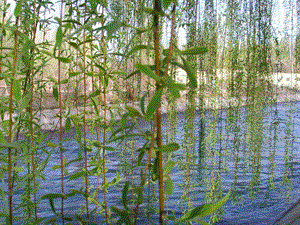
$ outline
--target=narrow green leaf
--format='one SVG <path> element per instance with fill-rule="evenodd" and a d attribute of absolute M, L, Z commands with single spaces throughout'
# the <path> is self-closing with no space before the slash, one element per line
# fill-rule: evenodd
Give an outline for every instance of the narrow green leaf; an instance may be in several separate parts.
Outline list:
<path fill-rule="evenodd" d="M 127 196 L 129 188 L 129 181 L 126 181 L 123 188 L 122 195 L 122 202 L 125 209 L 128 210 L 127 201 Z"/>
<path fill-rule="evenodd" d="M 146 45 L 139 45 L 134 47 L 128 52 L 127 57 L 128 57 L 134 53 L 140 50 L 151 49 L 153 49 L 153 47 Z"/>
<path fill-rule="evenodd" d="M 106 38 L 110 39 L 115 32 L 122 26 L 122 24 L 119 20 L 115 20 L 111 22 L 105 26 L 105 28 L 107 31 L 107 35 L 108 37 Z"/>
<path fill-rule="evenodd" d="M 81 25 L 80 21 L 79 21 L 72 19 L 67 19 L 69 20 L 64 20 L 61 22 L 66 23 L 73 23 L 81 26 Z"/>
<path fill-rule="evenodd" d="M 53 87 L 53 95 L 56 101 L 58 101 L 59 96 L 57 87 Z"/>
<path fill-rule="evenodd" d="M 215 204 L 205 204 L 188 211 L 185 215 L 180 218 L 181 221 L 190 221 L 198 217 L 202 218 L 206 216 L 210 215 L 216 211 L 224 205 L 230 196 L 231 192 L 229 191 L 225 197 L 222 200 Z"/>
<path fill-rule="evenodd" d="M 200 46 L 198 47 L 192 47 L 188 49 L 181 51 L 180 50 L 180 55 L 194 55 L 205 54 L 207 52 L 207 48 Z"/>
<path fill-rule="evenodd" d="M 125 107 L 130 114 L 134 117 L 137 117 L 142 118 L 143 116 L 138 110 L 131 106 L 126 105 L 128 106 Z"/>
<path fill-rule="evenodd" d="M 130 218 L 132 218 L 127 211 L 119 209 L 115 207 L 111 207 L 112 211 L 117 214 L 118 214 L 120 218 L 121 224 L 132 225 L 133 223 L 132 219 Z"/>
<path fill-rule="evenodd" d="M 64 57 L 56 57 L 60 62 L 65 63 L 69 63 L 72 61 L 68 58 Z"/>
<path fill-rule="evenodd" d="M 139 186 L 135 188 L 135 190 L 138 196 L 137 198 L 137 202 L 139 205 L 143 203 L 143 187 Z M 141 174 L 143 174 L 143 171 L 141 171 Z"/>
<path fill-rule="evenodd" d="M 172 179 L 168 176 L 166 176 L 165 184 L 165 188 L 166 192 L 168 195 L 172 195 L 174 187 Z"/>
<path fill-rule="evenodd" d="M 15 18 L 16 17 L 17 17 L 21 14 L 22 10 L 22 6 L 23 0 L 19 0 L 16 4 L 14 11 Z"/>
<path fill-rule="evenodd" d="M 76 76 L 82 73 L 80 72 L 69 72 L 69 78 L 75 77 Z"/>
<path fill-rule="evenodd" d="M 126 75 L 125 80 L 126 80 L 130 78 L 136 74 L 139 75 L 141 75 L 141 72 L 138 70 L 135 71 L 131 73 L 127 76 Z"/>
<path fill-rule="evenodd" d="M 21 89 L 19 80 L 15 79 L 13 82 L 13 95 L 17 101 L 20 101 L 21 97 Z"/>
<path fill-rule="evenodd" d="M 177 163 L 171 160 L 169 160 L 166 164 L 164 168 L 164 174 L 169 174 L 176 164 Z"/>
<path fill-rule="evenodd" d="M 160 82 L 161 81 L 161 77 L 157 76 L 154 71 L 149 68 L 148 66 L 140 64 L 136 64 L 136 68 L 141 71 L 141 72 L 145 74 L 156 81 L 156 82 Z"/>
<path fill-rule="evenodd" d="M 61 194 L 52 193 L 44 195 L 40 198 L 43 200 L 48 199 L 52 210 L 56 215 L 56 212 L 54 206 L 53 200 L 57 198 L 62 198 L 66 199 L 67 197 L 68 196 Z"/>
<path fill-rule="evenodd" d="M 59 26 L 56 33 L 56 46 L 59 48 L 61 48 L 61 46 L 63 38 L 63 33 L 62 28 L 63 27 Z"/>
<path fill-rule="evenodd" d="M 0 131 L 0 143 L 2 143 L 6 144 L 6 139 L 1 130 Z"/>
<path fill-rule="evenodd" d="M 75 173 L 70 176 L 69 179 L 69 180 L 73 180 L 84 176 L 86 173 L 85 171 L 81 171 L 76 173 Z"/>
<path fill-rule="evenodd" d="M 168 9 L 168 8 L 173 1 L 176 5 L 177 0 L 162 0 L 162 4 L 164 8 L 164 9 Z"/>
<path fill-rule="evenodd" d="M 68 133 L 70 131 L 71 127 L 71 122 L 70 118 L 68 118 L 66 119 L 65 128 L 65 132 Z"/>
<path fill-rule="evenodd" d="M 93 99 L 95 98 L 90 97 L 91 101 L 92 99 L 92 103 L 94 107 L 94 111 L 95 110 L 97 116 L 99 116 L 99 112 L 97 104 L 95 100 Z"/>
<path fill-rule="evenodd" d="M 169 77 L 167 77 L 167 84 L 166 82 L 168 89 L 168 90 L 170 93 L 175 99 L 180 98 L 180 94 L 178 88 L 177 90 L 177 86 L 176 86 L 174 81 Z"/>
<path fill-rule="evenodd" d="M 140 106 L 142 113 L 145 114 L 145 98 L 147 94 L 146 92 L 141 99 Z"/>
<path fill-rule="evenodd" d="M 197 88 L 197 83 L 196 72 L 191 66 L 188 61 L 185 60 L 184 57 L 181 57 L 182 61 L 183 61 L 184 69 L 186 72 L 189 79 L 190 83 L 193 87 L 193 88 Z"/>
<path fill-rule="evenodd" d="M 153 115 L 157 109 L 159 105 L 163 92 L 163 88 L 161 87 L 159 87 L 150 101 L 147 108 L 146 113 L 146 120 L 150 121 Z"/>
<path fill-rule="evenodd" d="M 98 96 L 99 96 L 100 92 L 101 94 L 100 90 L 97 90 L 93 92 L 88 96 L 91 98 Z"/>
<path fill-rule="evenodd" d="M 76 49 L 80 48 L 79 47 L 77 43 L 73 42 L 68 42 L 69 44 L 70 45 Z"/>
<path fill-rule="evenodd" d="M 108 151 L 116 151 L 116 149 L 110 146 L 105 146 L 102 148 Z"/>
<path fill-rule="evenodd" d="M 160 149 L 160 151 L 165 152 L 171 152 L 176 151 L 181 147 L 176 143 L 169 143 L 171 144 L 163 145 Z"/>

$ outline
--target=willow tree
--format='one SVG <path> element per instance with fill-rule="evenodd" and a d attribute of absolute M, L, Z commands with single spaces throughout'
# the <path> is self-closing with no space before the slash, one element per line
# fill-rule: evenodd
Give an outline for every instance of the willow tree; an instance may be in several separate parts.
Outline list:
<path fill-rule="evenodd" d="M 248 63 L 246 65 L 247 88 L 246 89 L 247 98 L 246 102 L 247 106 L 247 147 L 249 154 L 252 177 L 250 183 L 250 193 L 253 197 L 254 192 L 257 188 L 260 181 L 261 163 L 260 164 L 261 156 L 261 152 L 263 140 L 263 125 L 264 107 L 270 102 L 267 96 L 270 96 L 271 86 L 269 79 L 271 74 L 270 59 L 271 24 L 272 0 L 266 1 L 249 1 L 247 5 L 248 20 L 247 41 L 247 55 L 246 59 Z"/>
<path fill-rule="evenodd" d="M 186 103 L 185 120 L 186 122 L 184 128 L 185 131 L 184 136 L 183 147 L 185 151 L 185 155 L 183 157 L 186 163 L 186 167 L 183 167 L 184 173 L 185 184 L 184 185 L 184 192 L 182 197 L 187 203 L 187 209 L 190 209 L 192 206 L 192 197 L 191 195 L 193 187 L 192 181 L 194 176 L 191 171 L 191 164 L 194 164 L 196 159 L 195 154 L 195 129 L 194 122 L 195 124 L 196 96 L 196 90 L 197 84 L 192 83 L 190 79 L 187 85 L 186 96 Z M 187 31 L 187 48 L 191 48 L 198 45 L 197 40 L 197 32 L 198 10 L 198 2 L 186 0 L 185 5 L 185 19 L 187 26 L 186 33 Z M 188 55 L 187 59 L 195 72 L 198 68 L 197 61 L 197 55 Z"/>

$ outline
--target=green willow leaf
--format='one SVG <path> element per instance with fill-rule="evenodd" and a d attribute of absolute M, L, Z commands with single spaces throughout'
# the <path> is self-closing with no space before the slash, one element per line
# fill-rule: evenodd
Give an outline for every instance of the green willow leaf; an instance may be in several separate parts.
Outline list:
<path fill-rule="evenodd" d="M 159 105 L 163 92 L 163 88 L 161 87 L 159 87 L 156 91 L 154 95 L 150 101 L 147 108 L 146 113 L 146 120 L 150 121 L 153 115 L 157 109 Z"/>
<path fill-rule="evenodd" d="M 42 200 L 48 199 L 52 210 L 56 215 L 56 209 L 55 211 L 53 200 L 57 198 L 62 198 L 66 199 L 67 197 L 68 196 L 61 194 L 52 193 L 44 195 L 41 197 L 41 201 Z"/>
<path fill-rule="evenodd" d="M 164 168 L 164 174 L 169 174 L 176 164 L 177 163 L 171 160 L 169 160 L 166 164 Z"/>
<path fill-rule="evenodd" d="M 167 195 L 172 195 L 174 187 L 172 179 L 168 176 L 164 176 L 166 177 L 165 184 L 165 188 Z"/>
<path fill-rule="evenodd" d="M 126 110 L 133 116 L 136 117 L 143 118 L 143 116 L 138 110 L 131 106 L 127 106 L 129 105 L 125 106 Z"/>
<path fill-rule="evenodd" d="M 56 33 L 56 46 L 59 48 L 61 48 L 61 46 L 63 38 L 63 33 L 62 28 L 63 27 L 59 26 Z"/>
<path fill-rule="evenodd" d="M 154 71 L 149 68 L 148 66 L 140 64 L 136 64 L 136 66 L 135 67 L 143 73 L 145 74 L 156 81 L 156 82 L 160 82 L 161 81 L 161 77 L 157 76 Z"/>
<path fill-rule="evenodd" d="M 116 149 L 110 146 L 105 146 L 102 148 L 108 151 L 116 151 Z"/>
<path fill-rule="evenodd" d="M 64 57 L 56 57 L 60 62 L 65 63 L 69 63 L 72 61 L 68 58 Z"/>
<path fill-rule="evenodd" d="M 129 181 L 126 181 L 123 188 L 122 195 L 122 202 L 125 209 L 128 210 L 127 201 L 127 196 L 129 188 Z"/>
<path fill-rule="evenodd" d="M 97 90 L 93 92 L 88 96 L 91 98 L 95 98 L 93 97 L 99 96 L 100 92 L 101 94 L 100 90 Z"/>
<path fill-rule="evenodd" d="M 181 221 L 190 221 L 197 218 L 198 217 L 202 218 L 207 216 L 213 213 L 223 206 L 226 203 L 230 196 L 231 192 L 229 191 L 225 197 L 220 201 L 218 203 L 212 204 L 205 204 L 188 211 L 185 215 L 180 218 Z"/>
<path fill-rule="evenodd" d="M 132 217 L 127 211 L 119 209 L 115 207 L 111 207 L 112 211 L 118 215 L 119 215 L 121 223 L 119 224 L 123 224 L 125 223 L 127 225 L 132 225 L 133 223 L 132 219 L 131 219 Z"/>
<path fill-rule="evenodd" d="M 176 151 L 181 147 L 176 143 L 169 143 L 171 144 L 163 145 L 160 149 L 160 151 L 165 152 L 172 152 Z"/>
<path fill-rule="evenodd" d="M 56 101 L 60 100 L 59 99 L 59 96 L 57 87 L 53 87 L 53 95 Z"/>
<path fill-rule="evenodd" d="M 139 45 L 134 47 L 128 52 L 127 57 L 128 57 L 134 53 L 140 50 L 143 50 L 148 49 L 146 50 L 150 49 L 151 49 L 152 51 L 153 47 L 146 45 Z"/>
<path fill-rule="evenodd" d="M 85 171 L 79 171 L 79 172 L 72 174 L 69 178 L 69 180 L 73 180 L 84 176 L 86 173 Z"/>
<path fill-rule="evenodd" d="M 141 99 L 140 105 L 141 111 L 144 115 L 145 113 L 145 98 L 147 94 L 146 92 Z"/>
<path fill-rule="evenodd" d="M 21 0 L 19 0 L 16 5 L 15 10 L 14 8 L 14 13 L 15 17 L 17 17 L 21 14 L 22 10 L 22 5 L 23 1 Z"/>
<path fill-rule="evenodd" d="M 164 9 L 168 9 L 168 8 L 171 4 L 173 1 L 175 5 L 176 3 L 177 5 L 177 0 L 162 0 L 162 7 L 163 5 Z"/>
<path fill-rule="evenodd" d="M 78 50 L 79 46 L 77 43 L 73 42 L 69 42 L 67 43 L 73 47 Z"/>
<path fill-rule="evenodd" d="M 0 131 L 0 143 L 2 143 L 6 144 L 6 139 L 1 130 Z"/>
<path fill-rule="evenodd" d="M 207 48 L 198 46 L 199 47 L 192 47 L 188 49 L 182 51 L 181 50 L 179 54 L 182 55 L 196 55 L 205 54 L 207 52 Z"/>
<path fill-rule="evenodd" d="M 181 57 L 181 58 L 183 62 L 183 66 L 185 67 L 183 67 L 186 72 L 189 79 L 190 83 L 191 84 L 193 88 L 197 88 L 197 83 L 196 72 L 191 66 L 188 61 L 185 60 L 184 57 Z"/>
<path fill-rule="evenodd" d="M 82 73 L 80 72 L 69 72 L 69 78 L 75 77 L 76 76 Z"/>
<path fill-rule="evenodd" d="M 21 97 L 21 89 L 19 80 L 14 79 L 16 80 L 13 81 L 13 95 L 17 101 L 20 101 Z"/>
<path fill-rule="evenodd" d="M 70 118 L 67 118 L 65 124 L 65 132 L 68 133 L 70 131 L 71 127 L 71 122 Z"/>
<path fill-rule="evenodd" d="M 121 29 L 122 24 L 119 20 L 115 20 L 111 22 L 105 26 L 105 28 L 107 32 L 107 37 L 108 39 L 112 38 L 112 36 L 120 27 Z"/>

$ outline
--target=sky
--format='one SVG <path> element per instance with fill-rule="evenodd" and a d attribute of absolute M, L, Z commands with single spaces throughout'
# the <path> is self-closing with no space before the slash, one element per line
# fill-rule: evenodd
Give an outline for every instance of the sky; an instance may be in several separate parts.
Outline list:
<path fill-rule="evenodd" d="M 284 37 L 284 34 L 290 32 L 288 31 L 293 31 L 294 35 L 296 32 L 296 19 L 295 17 L 296 13 L 295 4 L 295 0 L 272 0 L 274 1 L 274 5 L 273 12 L 274 12 L 272 21 L 274 30 L 276 36 L 280 38 Z M 183 45 L 186 43 L 186 37 L 185 32 L 183 28 L 182 27 L 179 31 L 180 35 L 178 36 L 183 37 L 180 44 Z M 55 17 L 59 17 L 59 4 L 55 4 L 55 12 L 51 12 L 51 16 Z M 13 14 L 13 10 L 15 6 L 15 1 L 11 0 L 7 0 L 7 3 L 11 4 L 11 5 L 9 13 L 11 15 Z M 291 5 L 290 6 L 293 11 L 294 12 L 292 14 L 288 13 L 288 16 L 286 20 L 285 4 L 287 6 Z M 53 37 L 55 34 L 57 25 L 56 27 L 55 25 L 53 30 L 52 28 L 47 35 L 48 38 Z M 288 30 L 284 30 L 284 23 L 287 23 Z M 293 19 L 292 19 L 291 15 L 294 15 Z M 170 39 L 166 36 L 166 40 Z M 201 3 L 204 3 L 204 0 L 202 0 Z M 289 4 L 292 2 L 294 4 Z M 203 9 L 203 6 L 200 7 Z"/>

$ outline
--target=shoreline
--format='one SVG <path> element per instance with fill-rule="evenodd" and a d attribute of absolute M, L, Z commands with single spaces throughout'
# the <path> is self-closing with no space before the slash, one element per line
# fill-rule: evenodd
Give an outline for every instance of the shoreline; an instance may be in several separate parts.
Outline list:
<path fill-rule="evenodd" d="M 38 118 L 37 124 L 41 126 L 41 130 L 46 131 L 55 131 L 59 130 L 59 119 L 57 115 L 59 114 L 59 108 L 50 109 L 44 109 L 40 111 L 34 111 L 36 114 L 36 118 Z M 205 98 L 205 104 L 204 108 L 207 110 L 211 110 L 214 109 L 219 110 L 228 109 L 231 102 L 233 107 L 238 107 L 238 100 L 235 98 L 227 98 L 227 92 L 223 89 L 219 89 L 219 93 L 216 95 L 214 100 L 210 98 Z M 280 103 L 295 102 L 300 101 L 300 90 L 295 90 L 290 88 L 282 87 L 276 87 L 277 95 L 275 91 L 276 99 L 275 103 Z M 114 103 L 110 103 L 106 106 L 112 111 L 107 110 L 107 120 L 111 120 L 111 112 L 116 115 L 114 116 L 115 120 L 120 120 L 120 116 L 116 114 L 121 111 L 119 110 L 125 109 L 125 103 L 118 104 Z M 177 113 L 182 113 L 186 111 L 186 93 L 182 93 L 181 97 L 177 101 Z M 79 114 L 83 112 L 83 107 L 79 106 L 78 108 L 66 109 L 62 110 L 67 113 L 69 109 L 69 116 L 74 115 Z M 161 114 L 166 115 L 167 113 L 167 98 L 162 98 Z M 93 116 L 92 111 L 92 107 L 88 106 L 86 109 L 87 115 L 86 119 L 91 119 Z M 126 104 L 129 105 L 140 110 L 140 102 L 131 102 Z M 246 104 L 246 96 L 241 97 L 239 108 L 240 107 L 244 107 Z M 197 112 L 199 104 L 199 99 L 196 98 L 195 104 Z M 64 127 L 66 119 L 63 117 L 63 127 Z M 4 115 L 4 120 L 7 119 L 8 115 Z M 207 96 L 207 94 L 204 95 Z"/>

